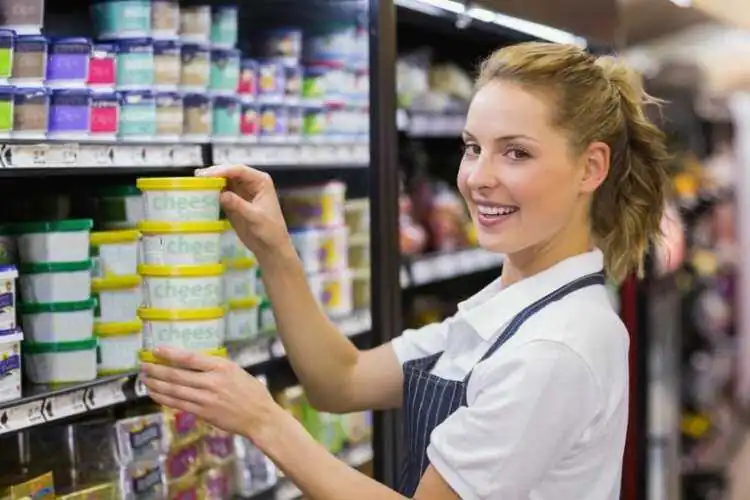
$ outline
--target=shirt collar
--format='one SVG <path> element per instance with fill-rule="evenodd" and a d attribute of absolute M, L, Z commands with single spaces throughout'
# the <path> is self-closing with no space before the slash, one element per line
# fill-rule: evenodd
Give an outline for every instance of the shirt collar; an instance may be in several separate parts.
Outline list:
<path fill-rule="evenodd" d="M 459 304 L 457 316 L 465 321 L 485 340 L 489 339 L 526 307 L 564 285 L 584 275 L 601 271 L 603 267 L 603 254 L 598 248 L 589 252 L 568 258 L 541 272 L 503 289 L 499 278 L 473 296 Z"/>

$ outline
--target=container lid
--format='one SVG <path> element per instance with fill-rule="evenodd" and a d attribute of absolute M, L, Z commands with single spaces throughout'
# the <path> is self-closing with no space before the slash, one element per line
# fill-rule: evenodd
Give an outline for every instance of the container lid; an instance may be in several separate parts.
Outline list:
<path fill-rule="evenodd" d="M 5 344 L 17 342 L 21 342 L 24 338 L 24 334 L 20 328 L 15 328 L 7 330 L 0 331 L 0 344 Z"/>
<path fill-rule="evenodd" d="M 98 344 L 96 337 L 83 340 L 70 342 L 46 343 L 24 342 L 23 347 L 23 352 L 26 354 L 43 354 L 82 351 L 96 349 Z"/>
<path fill-rule="evenodd" d="M 139 274 L 145 277 L 210 277 L 223 275 L 226 267 L 222 264 L 185 265 L 170 266 L 141 264 L 138 268 Z"/>
<path fill-rule="evenodd" d="M 93 220 L 89 219 L 71 219 L 69 220 L 22 223 L 15 225 L 13 230 L 17 234 L 43 233 L 60 232 L 69 232 L 90 231 L 93 226 Z"/>
<path fill-rule="evenodd" d="M 100 278 L 93 278 L 91 283 L 92 291 L 99 292 L 110 290 L 126 290 L 136 288 L 141 284 L 141 277 L 136 275 L 131 276 L 111 276 Z"/>
<path fill-rule="evenodd" d="M 115 42 L 119 47 L 126 46 L 124 47 L 131 46 L 140 46 L 153 44 L 153 39 L 149 37 L 138 37 L 134 38 L 130 38 L 120 39 Z"/>
<path fill-rule="evenodd" d="M 223 232 L 226 226 L 224 221 L 207 221 L 185 222 L 168 222 L 146 221 L 139 221 L 138 228 L 143 234 L 165 234 L 188 233 L 216 233 Z"/>
<path fill-rule="evenodd" d="M 17 268 L 13 265 L 0 265 L 0 279 L 14 279 L 18 277 L 18 272 Z"/>
<path fill-rule="evenodd" d="M 82 37 L 50 37 L 48 41 L 52 44 L 80 44 L 91 45 L 92 41 L 90 38 Z"/>
<path fill-rule="evenodd" d="M 119 186 L 109 186 L 98 190 L 98 195 L 103 196 L 111 197 L 113 196 L 117 197 L 124 196 L 139 196 L 142 194 L 138 187 L 134 185 L 121 185 Z"/>
<path fill-rule="evenodd" d="M 214 177 L 177 177 L 173 178 L 139 178 L 136 183 L 137 187 L 143 191 L 154 190 L 222 190 L 226 185 L 226 179 Z"/>
<path fill-rule="evenodd" d="M 138 241 L 140 234 L 137 230 L 114 230 L 110 231 L 91 232 L 90 243 L 93 246 L 97 246 L 109 244 L 113 244 L 134 242 Z"/>
<path fill-rule="evenodd" d="M 225 262 L 226 268 L 233 270 L 245 270 L 253 268 L 257 265 L 257 259 L 250 257 L 242 257 L 240 258 L 232 259 Z"/>
<path fill-rule="evenodd" d="M 260 297 L 252 296 L 254 297 L 245 297 L 247 298 L 228 300 L 228 306 L 230 310 L 236 310 L 251 309 L 259 306 L 261 302 Z"/>
<path fill-rule="evenodd" d="M 159 364 L 165 364 L 165 362 L 156 356 L 152 351 L 146 350 L 140 350 L 139 353 L 139 358 L 142 363 Z M 221 348 L 199 351 L 201 353 L 210 356 L 225 358 L 227 358 L 228 354 L 226 348 L 222 347 Z"/>
<path fill-rule="evenodd" d="M 71 302 L 43 303 L 19 303 L 19 311 L 22 315 L 27 314 L 58 313 L 61 312 L 76 312 L 90 310 L 94 309 L 96 305 L 96 300 L 92 298 L 85 301 Z"/>
<path fill-rule="evenodd" d="M 97 323 L 94 327 L 94 334 L 98 337 L 113 337 L 126 336 L 141 333 L 143 325 L 141 320 L 134 320 L 136 321 L 111 323 Z"/>
<path fill-rule="evenodd" d="M 93 267 L 91 259 L 86 261 L 76 262 L 50 263 L 24 263 L 19 266 L 19 270 L 21 274 L 61 273 L 85 271 L 90 271 Z"/>
<path fill-rule="evenodd" d="M 138 311 L 138 316 L 145 321 L 195 321 L 221 319 L 225 314 L 225 309 L 220 307 L 201 309 L 155 309 L 142 307 Z"/>

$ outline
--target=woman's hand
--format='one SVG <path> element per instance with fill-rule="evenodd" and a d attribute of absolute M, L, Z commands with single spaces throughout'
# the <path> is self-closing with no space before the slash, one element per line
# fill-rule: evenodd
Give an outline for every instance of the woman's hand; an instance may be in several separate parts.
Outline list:
<path fill-rule="evenodd" d="M 242 165 L 233 165 L 229 166 L 217 166 L 196 170 L 196 176 L 227 178 L 227 188 L 221 195 L 220 201 L 223 209 L 242 242 L 260 258 L 273 253 L 286 246 L 292 246 L 273 181 L 267 173 Z"/>
<path fill-rule="evenodd" d="M 264 385 L 230 360 L 188 351 L 158 347 L 154 354 L 166 364 L 142 364 L 142 379 L 148 389 L 149 396 L 156 402 L 164 406 L 188 412 L 225 431 L 244 436 L 254 441 L 264 435 L 284 411 L 273 399 Z"/>

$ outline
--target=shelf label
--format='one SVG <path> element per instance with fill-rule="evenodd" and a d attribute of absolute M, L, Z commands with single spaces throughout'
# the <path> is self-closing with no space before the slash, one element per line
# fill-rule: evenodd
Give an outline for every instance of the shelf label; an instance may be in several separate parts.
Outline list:
<path fill-rule="evenodd" d="M 72 391 L 72 392 L 49 397 L 43 400 L 42 411 L 43 416 L 46 421 L 51 421 L 83 413 L 87 411 L 87 407 L 84 403 L 84 396 L 85 390 Z"/>
<path fill-rule="evenodd" d="M 117 166 L 131 167 L 132 166 L 140 166 L 145 164 L 145 148 L 141 146 L 124 145 L 113 146 L 112 152 L 113 164 Z"/>
<path fill-rule="evenodd" d="M 111 146 L 97 145 L 83 145 L 79 147 L 78 158 L 78 165 L 84 167 L 93 167 L 108 166 L 112 165 L 113 155 Z"/>
<path fill-rule="evenodd" d="M 0 434 L 14 431 L 41 424 L 45 421 L 42 411 L 43 400 L 37 400 L 31 402 L 19 405 L 9 408 L 0 411 Z"/>
<path fill-rule="evenodd" d="M 135 378 L 134 385 L 134 392 L 137 398 L 142 398 L 148 396 L 148 390 L 142 379 L 140 375 Z"/>
<path fill-rule="evenodd" d="M 84 396 L 84 403 L 89 410 L 99 409 L 121 403 L 126 401 L 126 396 L 124 392 L 124 385 L 128 378 L 122 378 L 101 385 L 97 385 L 86 389 Z"/>
<path fill-rule="evenodd" d="M 173 166 L 172 155 L 172 150 L 170 147 L 153 145 L 144 147 L 144 162 L 150 167 Z"/>

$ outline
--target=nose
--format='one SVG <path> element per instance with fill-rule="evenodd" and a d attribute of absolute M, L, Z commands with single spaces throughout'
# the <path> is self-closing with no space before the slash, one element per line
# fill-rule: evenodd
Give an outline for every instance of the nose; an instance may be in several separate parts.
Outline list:
<path fill-rule="evenodd" d="M 470 171 L 466 181 L 469 188 L 473 190 L 478 190 L 489 189 L 497 186 L 500 182 L 497 170 L 493 165 L 489 154 L 482 153 L 470 168 Z"/>

